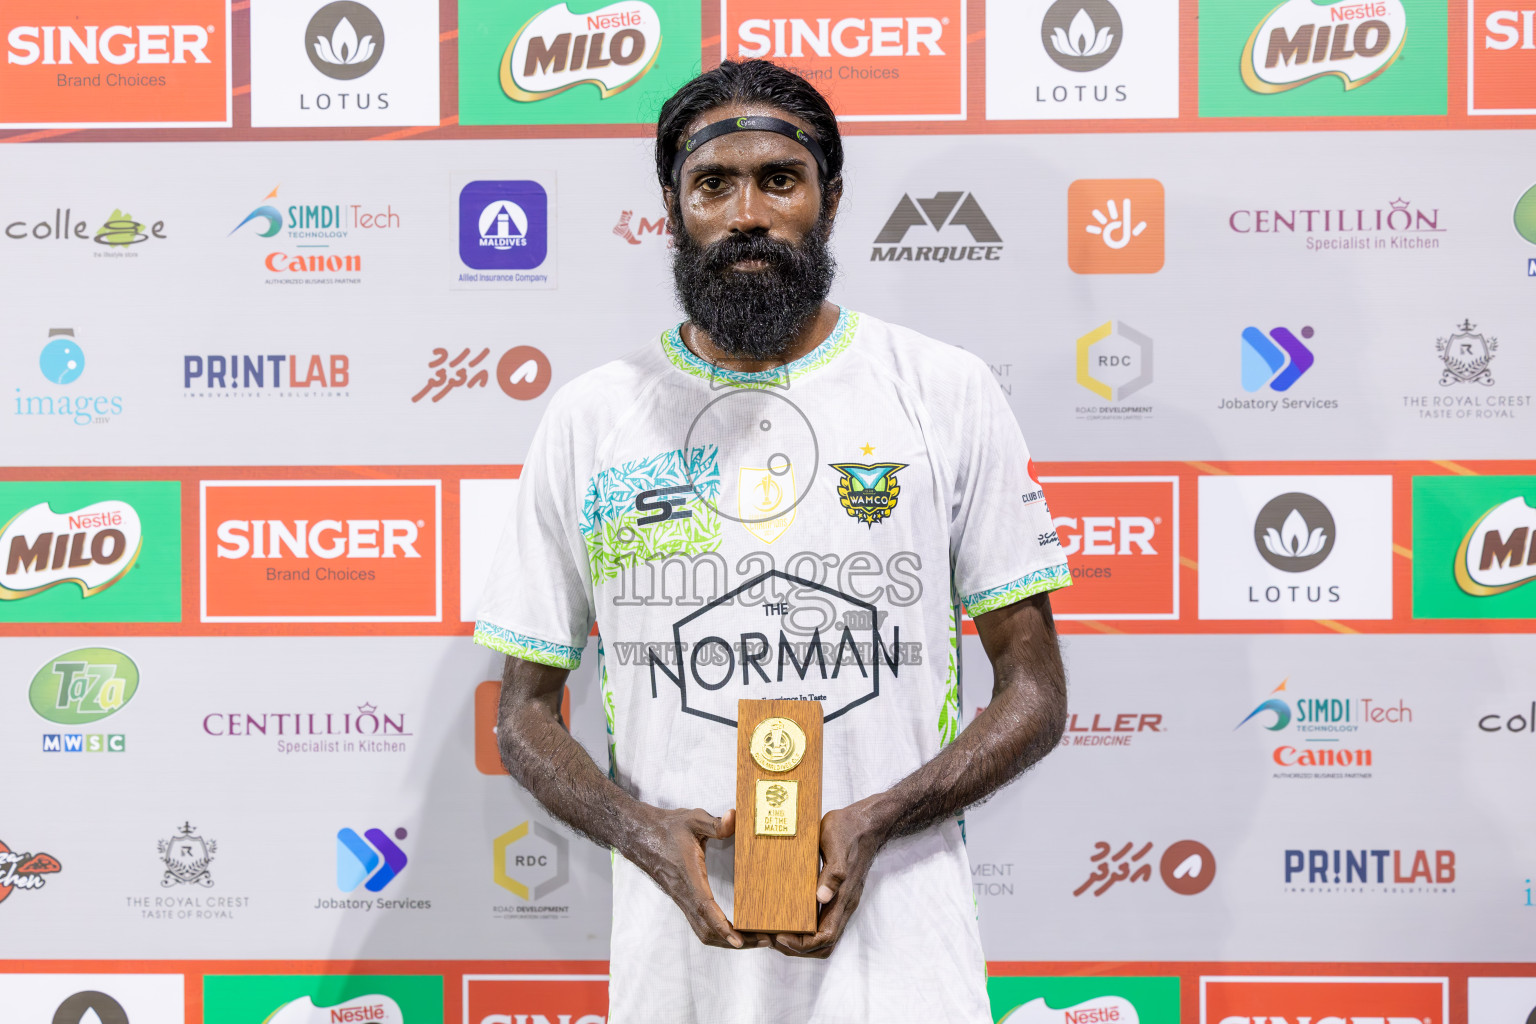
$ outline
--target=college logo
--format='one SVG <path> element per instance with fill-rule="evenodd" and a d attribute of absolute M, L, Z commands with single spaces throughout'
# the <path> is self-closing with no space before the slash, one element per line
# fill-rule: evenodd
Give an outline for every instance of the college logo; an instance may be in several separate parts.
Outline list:
<path fill-rule="evenodd" d="M 459 48 L 461 123 L 476 125 L 526 123 L 548 124 L 635 123 L 654 120 L 656 105 L 697 71 L 700 45 L 700 11 L 685 0 L 621 0 L 574 13 L 569 2 L 550 5 L 541 10 L 532 4 L 509 5 L 492 0 L 466 0 L 459 8 Z"/>
<path fill-rule="evenodd" d="M 1536 114 L 1536 11 L 1531 3 L 1506 0 L 1472 0 L 1468 4 L 1469 73 L 1468 90 L 1468 114 Z"/>
<path fill-rule="evenodd" d="M 460 193 L 459 250 L 461 261 L 468 267 L 490 270 L 535 269 L 544 262 L 548 247 L 548 199 L 544 188 L 535 181 L 476 181 L 464 186 Z"/>
<path fill-rule="evenodd" d="M 1103 977 L 1083 978 L 1005 977 L 988 977 L 987 990 L 995 1012 L 1002 1011 L 998 1024 L 1179 1024 L 1179 979 L 1163 977 Z"/>
<path fill-rule="evenodd" d="M 440 483 L 436 481 L 282 481 L 202 482 L 202 622 L 420 622 L 439 621 L 441 614 L 440 543 Z"/>
<path fill-rule="evenodd" d="M 59 394 L 23 394 L 17 387 L 13 415 L 55 417 L 55 422 L 62 420 L 77 426 L 106 424 L 124 411 L 124 401 L 121 395 Z M 84 373 L 86 361 L 83 349 L 75 338 L 74 329 L 56 329 L 48 331 L 48 340 L 40 352 L 38 366 L 43 378 L 56 386 L 66 386 L 74 383 Z"/>
<path fill-rule="evenodd" d="M 904 194 L 875 239 L 870 261 L 927 261 L 931 262 L 1001 260 L 1002 239 L 972 193 L 952 191 L 913 201 L 910 195 Z M 973 244 L 926 245 L 911 246 L 907 233 L 913 228 L 927 228 L 938 234 L 958 227 L 965 227 Z M 947 241 L 955 238 L 955 232 L 949 231 Z M 925 231 L 920 241 L 928 241 Z"/>
<path fill-rule="evenodd" d="M 562 1024 L 606 1024 L 608 1008 L 608 975 L 569 974 L 565 975 L 464 975 L 465 1021 L 471 1024 L 533 1024 L 543 1021 Z"/>
<path fill-rule="evenodd" d="M 1396 1024 L 1446 1024 L 1450 1020 L 1448 982 L 1445 978 L 1391 976 L 1377 977 L 1232 977 L 1200 977 L 1200 1024 L 1261 1024 L 1274 1016 L 1289 1021 L 1330 1017 L 1348 1024 L 1364 1024 L 1368 1020 L 1386 1020 Z"/>
<path fill-rule="evenodd" d="M 1164 189 L 1156 179 L 1093 180 L 1081 179 L 1070 184 L 1068 196 L 1068 262 L 1073 271 L 1080 274 L 1122 273 L 1157 273 L 1164 263 Z"/>
<path fill-rule="evenodd" d="M 1244 390 L 1250 393 L 1259 391 L 1266 387 L 1277 392 L 1287 392 L 1315 363 L 1314 353 L 1289 328 L 1277 327 L 1267 333 L 1255 327 L 1244 328 L 1241 343 L 1241 380 Z M 1303 326 L 1300 331 L 1301 338 L 1310 340 L 1315 332 L 1311 326 Z"/>
<path fill-rule="evenodd" d="M 209 866 L 217 850 L 217 842 L 206 840 L 198 834 L 189 821 L 175 831 L 170 838 L 158 840 L 157 849 L 165 869 L 160 885 L 165 888 L 184 884 L 211 887 L 214 883 L 209 870 Z"/>
<path fill-rule="evenodd" d="M 908 465 L 890 463 L 866 465 L 847 463 L 848 464 L 828 464 L 840 474 L 837 491 L 841 503 L 849 516 L 871 528 L 876 523 L 888 518 L 897 507 L 900 489 L 896 474 Z"/>
<path fill-rule="evenodd" d="M 1207 0 L 1200 9 L 1200 112 L 1202 116 L 1445 114 L 1447 8 L 1444 0 L 1287 0 L 1276 7 L 1271 0 L 1228 0 L 1220 4 Z"/>
<path fill-rule="evenodd" d="M 569 880 L 569 839 L 551 827 L 536 821 L 526 821 L 496 838 L 493 843 L 493 879 L 498 886 L 512 893 L 525 903 L 536 902 L 565 885 Z"/>
<path fill-rule="evenodd" d="M 1536 618 L 1536 587 L 1525 586 L 1536 578 L 1536 477 L 1414 477 L 1413 482 L 1413 526 L 1414 548 L 1413 581 L 1415 618 Z"/>
<path fill-rule="evenodd" d="M 408 864 L 407 856 L 394 840 L 404 841 L 408 834 L 405 828 L 394 829 L 393 839 L 380 829 L 370 828 L 361 836 L 351 828 L 342 828 L 337 834 L 336 856 L 337 886 L 342 892 L 351 893 L 361 886 L 368 892 L 378 893 L 391 883 Z"/>
<path fill-rule="evenodd" d="M 465 348 L 450 359 L 450 349 L 436 348 L 427 366 L 434 374 L 410 400 L 415 404 L 430 393 L 433 404 L 440 401 L 456 388 L 485 388 L 494 369 L 497 383 L 504 394 L 516 400 L 530 400 L 539 396 L 548 388 L 551 378 L 551 370 L 547 357 L 539 350 L 530 346 L 517 346 L 506 351 L 495 364 L 486 362 L 492 350 L 485 348 L 471 358 L 472 349 Z"/>
<path fill-rule="evenodd" d="M 1101 620 L 1128 619 L 1176 619 L 1179 614 L 1179 481 L 1177 477 L 1062 477 L 1041 477 L 1040 484 L 1049 485 L 1055 513 L 1052 524 L 1064 555 L 1070 556 L 1073 586 L 1052 593 L 1052 609 L 1057 618 Z"/>
<path fill-rule="evenodd" d="M 1392 578 L 1391 477 L 1379 476 L 1276 477 L 1204 476 L 1199 478 L 1200 617 L 1204 619 L 1374 619 L 1391 617 Z"/>
<path fill-rule="evenodd" d="M 49 854 L 40 852 L 35 854 L 12 851 L 4 842 L 0 842 L 0 903 L 8 898 L 14 890 L 40 890 L 46 885 L 48 875 L 57 873 L 63 869 L 61 863 Z"/>
<path fill-rule="evenodd" d="M 0 127 L 209 127 L 231 125 L 229 0 L 151 0 L 91 5 L 64 19 L 52 0 L 10 0 L 0 18 L 0 34 L 5 40 L 5 59 L 0 64 Z"/>
<path fill-rule="evenodd" d="M 203 977 L 204 1024 L 249 1024 L 258 1020 L 265 1024 L 444 1024 L 443 977 L 434 975 L 326 975 L 269 976 L 251 975 Z"/>
<path fill-rule="evenodd" d="M 838 1 L 832 4 L 802 0 L 726 0 L 722 7 L 721 59 L 769 59 L 798 71 L 826 95 L 840 120 L 963 120 L 966 116 L 966 5 L 958 0 L 882 0 L 878 3 Z"/>
<path fill-rule="evenodd" d="M 125 501 L 107 499 L 67 513 L 56 512 L 47 502 L 35 505 L 13 517 L 0 531 L 0 550 L 5 556 L 5 570 L 0 575 L 0 600 L 20 600 L 67 582 L 77 584 L 83 597 L 91 597 L 122 579 L 133 567 L 142 549 L 143 529 L 136 509 Z"/>
<path fill-rule="evenodd" d="M 1087 878 L 1072 892 L 1075 897 L 1090 893 L 1097 898 L 1119 883 L 1148 882 L 1156 875 L 1168 889 L 1180 895 L 1195 895 L 1209 888 L 1217 874 L 1216 860 L 1208 847 L 1195 840 L 1182 840 L 1169 845 L 1159 857 L 1153 854 L 1154 842 L 1120 844 L 1097 841 L 1089 862 L 1095 865 Z"/>

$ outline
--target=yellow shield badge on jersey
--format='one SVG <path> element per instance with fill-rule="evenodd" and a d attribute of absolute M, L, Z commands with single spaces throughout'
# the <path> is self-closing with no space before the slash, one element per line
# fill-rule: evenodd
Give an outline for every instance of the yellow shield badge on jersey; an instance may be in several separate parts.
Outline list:
<path fill-rule="evenodd" d="M 739 471 L 738 502 L 738 515 L 746 529 L 765 544 L 772 544 L 783 535 L 795 519 L 797 500 L 793 467 L 787 465 L 782 473 L 776 473 L 767 468 L 741 467 Z"/>

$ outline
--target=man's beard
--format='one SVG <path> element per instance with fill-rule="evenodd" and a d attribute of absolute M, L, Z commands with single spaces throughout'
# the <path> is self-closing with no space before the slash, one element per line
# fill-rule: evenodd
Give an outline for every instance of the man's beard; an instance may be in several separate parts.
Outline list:
<path fill-rule="evenodd" d="M 781 359 L 803 327 L 818 313 L 835 277 L 836 265 L 827 245 L 831 223 L 820 218 L 798 246 L 773 239 L 764 234 L 730 234 L 709 246 L 701 246 L 682 228 L 682 218 L 674 212 L 673 274 L 677 296 L 690 321 L 705 332 L 716 347 L 734 357 L 759 360 Z M 767 266 L 754 271 L 734 271 L 732 265 L 741 260 L 760 260 Z"/>

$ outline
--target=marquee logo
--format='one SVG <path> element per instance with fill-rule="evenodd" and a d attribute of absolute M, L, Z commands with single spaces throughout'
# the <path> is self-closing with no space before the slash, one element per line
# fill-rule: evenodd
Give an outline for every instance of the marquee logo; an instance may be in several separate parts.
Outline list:
<path fill-rule="evenodd" d="M 1058 619 L 1177 619 L 1179 604 L 1179 482 L 1177 477 L 1107 477 L 1047 476 L 1039 482 L 1049 486 L 1055 518 L 1051 519 L 1063 553 L 1070 557 L 1073 586 L 1053 593 L 1052 608 Z"/>
<path fill-rule="evenodd" d="M 973 194 L 961 191 L 937 192 L 933 197 L 914 200 L 908 194 L 904 194 L 874 240 L 871 261 L 920 261 L 931 262 L 1000 260 L 1003 240 Z M 937 233 L 947 233 L 951 241 L 956 233 L 950 229 L 964 227 L 974 245 L 910 246 L 908 232 L 914 228 L 928 228 Z"/>
<path fill-rule="evenodd" d="M 558 975 L 464 975 L 465 1021 L 469 1024 L 538 1024 L 543 1021 L 562 1024 L 606 1024 L 608 1017 L 608 975 L 562 974 Z"/>
<path fill-rule="evenodd" d="M 69 18 L 61 19 L 59 5 L 48 0 L 10 0 L 0 16 L 0 32 L 5 42 L 5 58 L 0 64 L 0 127 L 103 127 L 226 126 L 230 123 L 229 0 L 89 0 L 69 6 Z"/>
<path fill-rule="evenodd" d="M 1123 273 L 1157 273 L 1164 265 L 1164 188 L 1157 179 L 1084 179 L 1072 182 L 1068 194 L 1068 263 L 1077 274 Z"/>
<path fill-rule="evenodd" d="M 1361 977 L 1280 976 L 1276 977 L 1212 976 L 1200 977 L 1200 1024 L 1263 1024 L 1268 1021 L 1330 1020 L 1343 1024 L 1445 1024 L 1449 1020 L 1448 983 L 1446 978 L 1393 976 Z"/>
<path fill-rule="evenodd" d="M 408 622 L 439 621 L 441 613 L 440 546 L 440 484 L 436 481 L 203 481 L 202 486 L 202 620 L 206 622 L 290 622 L 297 621 Z"/>
<path fill-rule="evenodd" d="M 588 13 L 574 15 L 564 3 L 537 13 L 515 34 L 504 52 L 499 71 L 501 88 L 509 98 L 521 102 L 535 102 L 587 83 L 594 86 L 605 100 L 636 84 L 655 65 L 662 43 L 662 22 L 654 7 L 642 0 L 622 0 Z"/>
<path fill-rule="evenodd" d="M 1407 30 L 1407 14 L 1401 0 L 1335 0 L 1331 3 L 1320 3 L 1316 0 L 1287 0 L 1261 20 L 1246 43 L 1240 63 L 1244 83 L 1255 92 L 1268 94 L 1285 91 L 1325 76 L 1337 76 L 1346 90 L 1361 87 L 1386 70 L 1401 54 Z"/>
<path fill-rule="evenodd" d="M 132 569 L 142 549 L 143 531 L 138 512 L 127 502 L 109 499 L 66 513 L 57 512 L 47 503 L 36 504 L 12 518 L 0 531 L 0 551 L 5 559 L 4 570 L 0 575 L 0 600 L 19 600 L 65 583 L 76 583 L 83 597 L 91 597 L 118 582 Z"/>

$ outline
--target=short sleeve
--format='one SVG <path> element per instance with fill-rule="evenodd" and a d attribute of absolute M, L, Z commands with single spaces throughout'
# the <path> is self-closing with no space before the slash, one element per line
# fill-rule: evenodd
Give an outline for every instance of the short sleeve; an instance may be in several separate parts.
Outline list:
<path fill-rule="evenodd" d="M 1041 487 L 1033 477 L 1032 461 L 1020 428 L 1002 393 L 983 364 L 969 376 L 963 408 L 971 410 L 960 430 L 955 470 L 956 488 L 951 505 L 951 552 L 955 593 L 968 614 L 975 617 L 1039 593 L 1071 585 L 1071 576 Z"/>
<path fill-rule="evenodd" d="M 569 669 L 577 667 L 595 616 L 585 545 L 580 532 L 574 476 L 574 439 L 568 421 L 552 406 L 537 429 L 520 474 L 515 506 L 494 557 L 487 587 L 478 609 L 474 641 L 505 654 L 535 663 Z"/>

